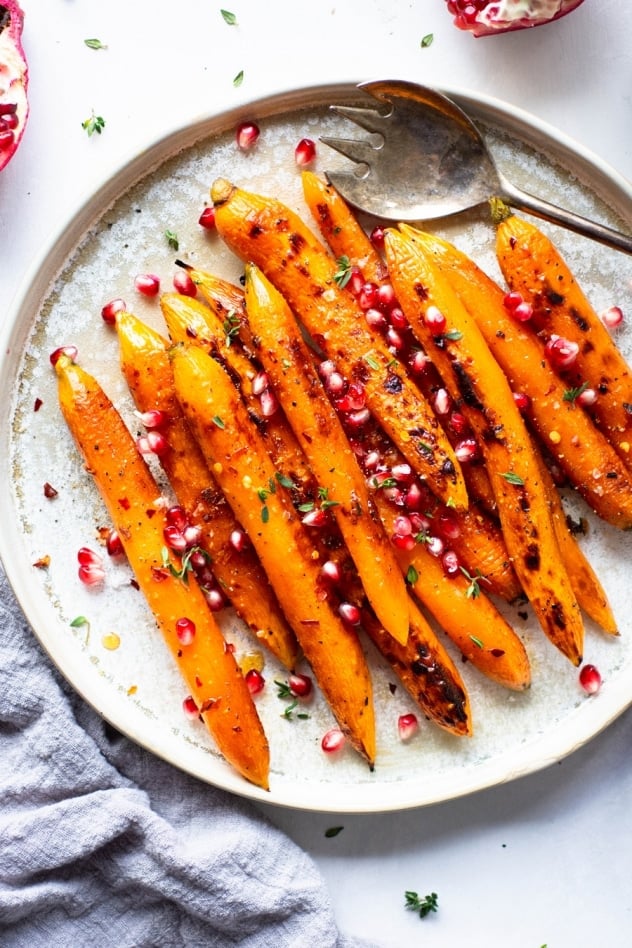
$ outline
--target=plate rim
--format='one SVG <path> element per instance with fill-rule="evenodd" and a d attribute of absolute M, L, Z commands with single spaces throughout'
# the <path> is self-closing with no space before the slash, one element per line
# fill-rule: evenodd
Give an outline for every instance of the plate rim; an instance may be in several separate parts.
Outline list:
<path fill-rule="evenodd" d="M 142 151 L 124 157 L 103 179 L 97 188 L 79 199 L 66 217 L 42 245 L 23 278 L 0 330 L 0 373 L 3 394 L 11 396 L 11 359 L 18 369 L 22 354 L 12 354 L 27 336 L 51 288 L 81 238 L 123 194 L 173 156 L 206 137 L 224 131 L 245 118 L 276 116 L 286 111 L 319 107 L 353 95 L 358 83 L 343 81 L 282 89 L 176 126 L 154 137 Z M 388 783 L 389 799 L 382 799 L 386 785 L 335 785 L 336 800 L 324 801 L 322 783 L 310 794 L 310 783 L 285 785 L 268 792 L 249 784 L 219 758 L 213 758 L 213 778 L 176 760 L 150 742 L 122 728 L 127 738 L 191 776 L 253 801 L 312 812 L 379 813 L 429 806 L 506 783 L 548 767 L 571 754 L 596 737 L 632 704 L 632 692 L 619 678 L 610 689 L 604 689 L 596 701 L 574 709 L 578 719 L 590 711 L 591 726 L 570 740 L 558 734 L 561 725 L 537 739 L 538 750 L 524 758 L 524 746 L 501 761 L 465 768 L 469 778 L 439 793 L 431 777 L 422 789 L 396 782 Z M 632 184 L 602 158 L 539 118 L 498 98 L 460 87 L 435 87 L 461 104 L 474 118 L 492 123 L 563 162 L 566 169 L 589 176 L 591 189 L 627 223 L 632 224 Z M 0 559 L 14 595 L 41 648 L 68 683 L 102 718 L 121 730 L 120 721 L 98 694 L 87 694 L 76 669 L 67 663 L 62 667 L 52 637 L 45 633 L 46 621 L 39 598 L 32 595 L 24 566 L 15 566 L 11 554 L 15 549 L 8 529 L 0 530 Z M 15 515 L 15 506 L 7 491 L 0 505 Z M 5 419 L 0 426 L 2 445 L 12 438 Z M 18 527 L 13 516 L 10 528 Z"/>

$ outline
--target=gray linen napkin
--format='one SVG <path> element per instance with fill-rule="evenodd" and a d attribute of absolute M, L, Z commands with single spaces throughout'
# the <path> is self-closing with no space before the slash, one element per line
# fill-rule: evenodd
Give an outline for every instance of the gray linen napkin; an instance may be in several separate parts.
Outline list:
<path fill-rule="evenodd" d="M 37 643 L 0 569 L 0 943 L 4 948 L 72 946 L 131 948 L 238 945 L 247 948 L 300 948 L 311 945 L 353 948 L 361 943 L 338 933 L 325 885 L 312 859 L 245 801 L 188 777 L 127 740 L 111 728 L 68 687 Z"/>

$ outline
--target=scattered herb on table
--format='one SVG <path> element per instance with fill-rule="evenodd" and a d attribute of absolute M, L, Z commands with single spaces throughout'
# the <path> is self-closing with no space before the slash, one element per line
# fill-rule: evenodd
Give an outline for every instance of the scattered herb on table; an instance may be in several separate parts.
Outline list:
<path fill-rule="evenodd" d="M 434 39 L 434 34 L 429 33 L 422 37 L 420 44 L 421 49 L 429 47 L 433 43 Z"/>
<path fill-rule="evenodd" d="M 344 826 L 334 826 L 327 829 L 324 834 L 326 838 L 333 838 L 337 836 L 343 830 Z"/>
<path fill-rule="evenodd" d="M 97 38 L 90 38 L 84 40 L 84 44 L 89 48 L 95 50 L 108 49 L 107 45 L 103 43 Z"/>
<path fill-rule="evenodd" d="M 233 87 L 239 87 L 243 83 L 244 75 L 244 71 L 240 70 L 236 75 L 233 80 Z"/>
<path fill-rule="evenodd" d="M 167 229 L 165 232 L 165 237 L 167 241 L 170 248 L 177 251 L 179 248 L 179 240 L 177 234 L 171 230 Z"/>
<path fill-rule="evenodd" d="M 438 895 L 433 891 L 422 898 L 421 899 L 415 891 L 406 891 L 405 895 L 406 903 L 406 908 L 419 913 L 420 918 L 424 918 L 432 912 L 436 912 L 438 908 Z"/>
<path fill-rule="evenodd" d="M 82 127 L 87 133 L 90 138 L 94 133 L 101 134 L 103 129 L 105 126 L 105 120 L 100 116 L 95 115 L 94 111 L 92 111 L 90 116 L 82 122 Z"/>
<path fill-rule="evenodd" d="M 239 25 L 235 14 L 227 10 L 221 9 L 220 12 L 222 17 L 226 23 L 231 26 Z"/>

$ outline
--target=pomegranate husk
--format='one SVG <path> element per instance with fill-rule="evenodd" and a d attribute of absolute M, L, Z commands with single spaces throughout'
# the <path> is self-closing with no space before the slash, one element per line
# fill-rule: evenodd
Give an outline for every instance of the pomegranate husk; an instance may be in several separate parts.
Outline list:
<path fill-rule="evenodd" d="M 504 0 L 509 6 L 512 2 L 515 9 L 512 16 L 510 10 L 505 11 L 504 15 L 498 0 L 490 0 L 486 3 L 478 3 L 473 0 L 447 0 L 447 8 L 454 17 L 454 24 L 460 29 L 471 33 L 476 37 L 486 36 L 531 28 L 545 25 L 563 17 L 580 6 L 583 0 L 557 0 L 556 9 L 544 9 L 545 0 Z M 470 19 L 464 15 L 466 8 L 472 8 Z M 521 10 L 521 6 L 527 9 Z"/>
<path fill-rule="evenodd" d="M 22 138 L 29 112 L 27 93 L 28 83 L 28 67 L 21 40 L 23 30 L 24 14 L 16 0 L 4 0 L 0 5 L 0 171 L 4 168 L 16 152 Z"/>

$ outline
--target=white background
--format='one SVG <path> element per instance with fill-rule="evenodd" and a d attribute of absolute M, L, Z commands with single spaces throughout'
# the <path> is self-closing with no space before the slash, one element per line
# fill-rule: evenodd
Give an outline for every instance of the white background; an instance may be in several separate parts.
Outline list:
<path fill-rule="evenodd" d="M 616 0 L 588 0 L 568 18 L 540 29 L 479 40 L 456 30 L 442 0 L 333 0 L 303 4 L 286 0 L 227 0 L 225 6 L 237 15 L 238 27 L 227 27 L 212 0 L 135 0 L 24 0 L 27 19 L 24 39 L 31 65 L 31 118 L 19 153 L 0 176 L 0 318 L 5 318 L 16 293 L 61 220 L 122 163 L 165 132 L 197 118 L 288 87 L 390 76 L 461 88 L 494 96 L 535 114 L 606 160 L 621 174 L 632 178 L 632 5 Z M 629 712 L 581 751 L 545 771 L 464 799 L 397 814 L 341 817 L 265 807 L 267 813 L 315 858 L 328 884 L 341 931 L 383 946 L 467 946 L 471 948 L 581 948 L 595 944 L 619 948 L 632 945 L 632 764 Z M 423 921 L 404 909 L 404 891 L 438 892 L 440 912 Z M 80 124 L 93 110 L 107 120 L 104 134 L 88 137 Z M 97 36 L 108 50 L 90 51 L 83 40 Z M 325 839 L 324 831 L 333 824 L 345 827 L 335 839 Z M 427 33 L 435 36 L 432 45 L 422 50 L 419 42 Z M 235 89 L 232 78 L 243 69 L 244 83 Z"/>

